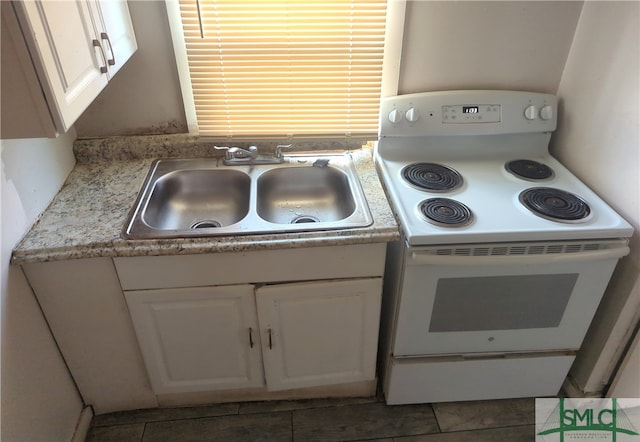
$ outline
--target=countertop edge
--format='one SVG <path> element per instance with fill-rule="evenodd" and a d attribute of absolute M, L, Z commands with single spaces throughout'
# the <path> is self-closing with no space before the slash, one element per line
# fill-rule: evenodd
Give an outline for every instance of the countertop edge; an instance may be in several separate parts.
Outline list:
<path fill-rule="evenodd" d="M 62 248 L 45 248 L 37 250 L 30 250 L 23 254 L 19 249 L 14 252 L 11 263 L 17 265 L 45 262 L 76 259 L 151 256 L 190 255 L 212 253 L 222 253 L 314 247 L 352 245 L 387 242 L 399 240 L 400 236 L 398 229 L 388 227 L 374 232 L 368 232 L 359 234 L 345 233 L 345 231 L 334 231 L 336 234 L 313 237 L 291 238 L 289 234 L 280 234 L 281 238 L 258 238 L 254 236 L 242 236 L 226 237 L 218 244 L 212 246 L 210 237 L 198 244 L 179 242 L 182 238 L 174 239 L 164 239 L 160 244 L 158 240 L 136 240 L 124 241 L 128 245 L 108 244 L 92 244 L 84 246 L 81 250 L 76 247 Z"/>

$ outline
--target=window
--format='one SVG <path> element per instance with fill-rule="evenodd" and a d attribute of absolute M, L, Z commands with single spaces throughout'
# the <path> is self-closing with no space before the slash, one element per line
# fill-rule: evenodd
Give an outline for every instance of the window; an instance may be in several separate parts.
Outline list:
<path fill-rule="evenodd" d="M 181 76 L 188 115 L 188 119 L 195 119 L 199 136 L 218 138 L 250 139 L 255 138 L 346 138 L 375 139 L 377 135 L 387 12 L 387 0 L 290 1 L 208 0 L 178 0 L 182 37 L 186 49 Z M 173 23 L 174 42 L 176 38 L 175 23 Z"/>

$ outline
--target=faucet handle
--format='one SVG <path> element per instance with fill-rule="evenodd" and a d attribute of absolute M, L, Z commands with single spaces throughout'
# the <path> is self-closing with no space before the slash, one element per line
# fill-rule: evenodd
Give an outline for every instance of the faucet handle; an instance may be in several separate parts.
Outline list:
<path fill-rule="evenodd" d="M 277 145 L 275 150 L 274 157 L 277 158 L 282 158 L 283 156 L 282 151 L 283 149 L 287 149 L 289 150 L 293 148 L 293 144 L 289 144 L 287 145 Z"/>
<path fill-rule="evenodd" d="M 230 152 L 231 147 L 227 146 L 219 146 L 213 145 L 214 149 L 219 150 L 225 150 L 225 154 L 224 155 L 225 159 L 229 159 L 233 158 L 233 155 L 231 151 Z"/>
<path fill-rule="evenodd" d="M 258 153 L 258 149 L 256 145 L 249 146 L 248 150 L 239 147 L 219 146 L 213 145 L 214 149 L 221 150 L 225 150 L 225 159 L 230 160 L 238 158 L 255 158 Z"/>
<path fill-rule="evenodd" d="M 227 151 L 232 147 L 228 146 L 219 146 L 213 145 L 214 149 L 219 150 L 223 150 Z"/>

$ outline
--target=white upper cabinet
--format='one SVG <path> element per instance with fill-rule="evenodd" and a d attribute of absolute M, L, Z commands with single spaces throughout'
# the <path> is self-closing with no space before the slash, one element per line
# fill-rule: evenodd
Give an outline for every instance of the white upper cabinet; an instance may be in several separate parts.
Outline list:
<path fill-rule="evenodd" d="M 89 4 L 85 2 L 67 2 L 28 1 L 15 4 L 22 6 L 26 20 L 22 20 L 23 32 L 29 31 L 33 41 L 30 47 L 32 53 L 37 53 L 37 57 L 41 63 L 36 68 L 39 72 L 40 79 L 49 103 L 56 127 L 61 132 L 66 132 L 91 102 L 108 83 L 107 63 L 102 44 L 98 39 L 91 18 Z"/>
<path fill-rule="evenodd" d="M 127 4 L 125 0 L 102 0 L 89 2 L 91 9 L 95 27 L 99 37 L 100 42 L 107 58 L 108 76 L 111 78 L 124 64 L 133 54 L 137 48 L 137 44 L 131 21 Z"/>
<path fill-rule="evenodd" d="M 55 129 L 58 133 L 67 132 L 77 119 L 104 88 L 110 79 L 138 48 L 126 1 L 122 0 L 35 1 L 29 0 L 13 3 L 17 17 L 52 118 Z M 15 127 L 3 118 L 3 133 L 3 138 L 9 138 Z M 6 103 L 3 99 L 4 109 L 22 106 L 21 102 Z M 39 134 L 21 134 L 16 130 L 16 137 L 39 136 Z"/>

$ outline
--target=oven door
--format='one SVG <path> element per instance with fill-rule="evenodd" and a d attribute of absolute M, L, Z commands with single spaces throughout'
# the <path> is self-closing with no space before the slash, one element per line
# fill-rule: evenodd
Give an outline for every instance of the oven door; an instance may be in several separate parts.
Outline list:
<path fill-rule="evenodd" d="M 401 285 L 393 353 L 395 357 L 428 355 L 561 350 L 574 350 L 579 348 L 603 294 L 618 259 L 628 253 L 628 248 L 623 246 L 611 249 L 542 255 L 488 256 L 437 256 L 422 248 L 409 248 L 405 250 L 405 269 Z"/>

